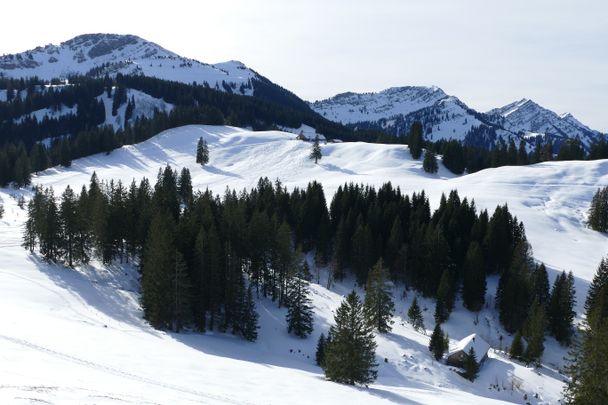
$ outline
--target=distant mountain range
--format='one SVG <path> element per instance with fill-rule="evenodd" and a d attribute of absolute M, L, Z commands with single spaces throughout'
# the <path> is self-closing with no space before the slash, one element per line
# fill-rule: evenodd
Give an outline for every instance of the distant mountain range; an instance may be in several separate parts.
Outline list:
<path fill-rule="evenodd" d="M 519 142 L 522 138 L 532 145 L 537 138 L 558 145 L 566 139 L 579 138 L 585 147 L 604 135 L 588 127 L 569 114 L 559 115 L 527 99 L 482 113 L 469 107 L 456 97 L 448 95 L 438 87 L 411 86 L 390 88 L 376 93 L 344 93 L 324 100 L 308 103 L 238 61 L 210 64 L 180 56 L 156 44 L 133 35 L 99 34 L 85 34 L 56 45 L 48 45 L 24 52 L 0 57 L 0 76 L 13 78 L 36 77 L 47 80 L 67 78 L 73 75 L 84 75 L 95 77 L 114 76 L 119 73 L 127 75 L 142 75 L 189 84 L 196 83 L 221 91 L 266 99 L 302 111 L 313 110 L 328 119 L 355 128 L 374 129 L 397 135 L 405 135 L 414 121 L 422 121 L 425 130 L 427 140 L 457 139 L 466 143 L 490 147 L 499 140 Z"/>
<path fill-rule="evenodd" d="M 413 121 L 420 121 L 424 124 L 426 138 L 433 141 L 455 139 L 471 144 L 484 145 L 488 146 L 500 139 L 506 142 L 513 140 L 517 142 L 522 139 L 532 144 L 534 140 L 540 138 L 558 145 L 566 139 L 579 138 L 586 147 L 604 135 L 583 124 L 570 114 L 559 115 L 527 99 L 523 99 L 500 108 L 493 109 L 484 113 L 476 111 L 468 106 L 456 97 L 448 95 L 438 87 L 409 86 L 391 88 L 375 93 L 345 93 L 310 104 L 313 109 L 328 119 L 358 128 L 381 129 L 392 134 L 405 134 Z"/>

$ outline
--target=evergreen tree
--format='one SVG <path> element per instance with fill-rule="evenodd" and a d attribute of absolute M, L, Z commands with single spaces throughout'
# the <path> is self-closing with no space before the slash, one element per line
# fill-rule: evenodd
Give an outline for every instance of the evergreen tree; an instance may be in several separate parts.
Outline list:
<path fill-rule="evenodd" d="M 198 163 L 204 166 L 205 165 L 209 162 L 209 150 L 208 145 L 206 140 L 201 137 L 200 137 L 197 144 L 196 163 Z"/>
<path fill-rule="evenodd" d="M 427 149 L 425 152 L 423 162 L 423 168 L 425 172 L 430 173 L 436 173 L 438 170 L 437 157 L 436 159 L 435 153 L 430 150 Z"/>
<path fill-rule="evenodd" d="M 540 265 L 536 266 L 533 276 L 533 290 L 534 298 L 537 299 L 540 304 L 547 305 L 550 296 L 549 289 L 549 285 L 548 276 L 545 265 L 541 263 Z"/>
<path fill-rule="evenodd" d="M 392 297 L 392 293 L 387 270 L 384 267 L 381 258 L 373 268 L 368 276 L 364 306 L 364 310 L 366 318 L 370 325 L 380 333 L 387 333 L 391 331 L 393 322 L 394 303 Z"/>
<path fill-rule="evenodd" d="M 191 285 L 187 271 L 187 267 L 182 254 L 176 251 L 175 256 L 174 274 L 172 275 L 173 311 L 173 328 L 175 332 L 179 333 L 182 329 L 189 321 L 191 317 Z"/>
<path fill-rule="evenodd" d="M 31 167 L 30 162 L 25 151 L 23 151 L 19 156 L 15 162 L 14 167 L 14 173 L 15 185 L 18 187 L 23 187 L 29 185 L 31 181 L 31 174 L 32 170 Z"/>
<path fill-rule="evenodd" d="M 366 278 L 368 274 L 369 270 L 373 263 L 373 236 L 370 228 L 361 218 L 358 220 L 359 224 L 354 233 L 351 240 L 352 252 L 352 269 L 357 277 L 357 281 L 362 284 L 366 282 Z"/>
<path fill-rule="evenodd" d="M 463 286 L 462 290 L 463 302 L 464 306 L 468 309 L 476 312 L 480 310 L 485 302 L 486 284 L 486 277 L 482 251 L 480 245 L 474 240 L 469 246 L 465 259 L 464 266 Z"/>
<path fill-rule="evenodd" d="M 608 232 L 608 186 L 597 190 L 592 199 L 588 214 L 587 224 L 592 229 L 601 232 Z"/>
<path fill-rule="evenodd" d="M 594 320 L 592 319 L 594 315 L 598 315 L 601 317 L 608 317 L 608 258 L 603 258 L 600 263 L 590 286 L 584 306 L 587 320 L 591 325 Z"/>
<path fill-rule="evenodd" d="M 423 330 L 425 329 L 421 310 L 419 306 L 416 298 L 415 297 L 407 313 L 409 322 L 414 328 L 417 331 Z"/>
<path fill-rule="evenodd" d="M 442 273 L 437 292 L 437 298 L 434 316 L 436 323 L 440 324 L 447 321 L 454 307 L 455 293 L 452 279 L 447 269 Z"/>
<path fill-rule="evenodd" d="M 142 268 L 142 304 L 144 311 L 144 316 L 154 328 L 163 329 L 170 328 L 174 305 L 172 298 L 172 282 L 176 267 L 174 256 L 173 237 L 173 231 L 174 227 L 171 216 L 163 212 L 157 212 L 153 217 L 145 247 Z"/>
<path fill-rule="evenodd" d="M 309 159 L 314 160 L 315 164 L 322 158 L 322 152 L 319 143 L 319 137 L 320 136 L 316 135 L 313 143 L 312 146 L 311 152 L 309 156 Z"/>
<path fill-rule="evenodd" d="M 319 338 L 316 349 L 315 356 L 315 361 L 318 366 L 322 366 L 324 362 L 326 343 L 325 335 L 322 332 Z"/>
<path fill-rule="evenodd" d="M 409 148 L 411 155 L 414 159 L 419 159 L 422 154 L 422 150 L 424 141 L 423 136 L 423 128 L 421 122 L 414 122 L 410 128 L 409 141 Z"/>
<path fill-rule="evenodd" d="M 37 222 L 42 225 L 37 227 L 40 233 L 40 251 L 45 260 L 53 262 L 58 260 L 61 255 L 62 236 L 61 233 L 61 224 L 57 206 L 52 188 L 45 192 L 44 201 L 45 199 L 45 204 L 44 208 L 41 207 L 44 213 L 44 220 Z"/>
<path fill-rule="evenodd" d="M 309 276 L 307 269 L 304 265 L 300 265 L 296 274 L 291 277 L 288 282 L 287 293 L 287 305 L 288 311 L 286 316 L 288 333 L 292 333 L 297 336 L 303 338 L 307 337 L 313 331 L 313 308 L 311 303 L 309 287 L 307 279 Z"/>
<path fill-rule="evenodd" d="M 540 365 L 540 359 L 544 351 L 544 346 L 545 316 L 545 312 L 544 305 L 535 300 L 532 305 L 527 319 L 524 325 L 524 335 L 527 341 L 527 345 L 524 356 L 528 362 L 535 362 Z"/>
<path fill-rule="evenodd" d="M 587 317 L 588 323 L 585 328 L 581 329 L 579 334 L 580 338 L 576 340 L 570 353 L 571 357 L 566 370 L 570 378 L 564 392 L 566 404 L 582 405 L 591 404 L 603 404 L 608 403 L 608 384 L 606 378 L 608 374 L 608 299 L 608 286 L 604 285 L 600 288 L 600 282 L 592 284 L 586 303 L 592 304 L 587 311 Z M 598 269 L 594 282 L 602 270 Z M 591 292 L 594 287 L 593 297 L 591 300 Z"/>
<path fill-rule="evenodd" d="M 444 354 L 447 349 L 446 344 L 446 336 L 441 328 L 440 324 L 437 323 L 430 338 L 429 349 L 433 354 L 436 360 L 440 360 Z"/>
<path fill-rule="evenodd" d="M 334 325 L 330 327 L 331 342 L 326 344 L 323 368 L 328 379 L 335 382 L 349 384 L 368 384 L 374 381 L 377 375 L 375 359 L 376 344 L 374 340 L 373 330 L 365 318 L 362 305 L 355 291 L 353 291 L 346 298 L 336 312 Z"/>
<path fill-rule="evenodd" d="M 575 300 L 574 283 L 574 279 L 571 272 L 567 275 L 564 270 L 556 279 L 553 286 L 547 309 L 548 317 L 548 327 L 550 334 L 556 338 L 561 344 L 569 344 L 573 331 L 573 322 L 575 314 L 574 309 Z"/>
<path fill-rule="evenodd" d="M 178 192 L 181 198 L 181 200 L 186 206 L 190 206 L 193 199 L 192 183 L 190 171 L 184 167 L 181 172 L 178 182 Z"/>
<path fill-rule="evenodd" d="M 509 352 L 509 354 L 511 358 L 520 359 L 523 357 L 524 352 L 524 348 L 522 340 L 522 336 L 521 332 L 518 331 L 515 336 L 511 345 Z"/>
<path fill-rule="evenodd" d="M 464 370 L 461 375 L 465 378 L 473 382 L 477 377 L 479 370 L 479 366 L 475 352 L 472 346 L 465 358 L 463 366 Z"/>
<path fill-rule="evenodd" d="M 258 315 L 256 311 L 251 285 L 247 289 L 241 315 L 242 323 L 241 335 L 248 341 L 253 341 L 257 340 L 258 334 L 257 330 L 258 328 Z"/>
<path fill-rule="evenodd" d="M 67 257 L 68 266 L 72 267 L 74 263 L 74 259 L 76 247 L 76 240 L 79 233 L 79 219 L 77 211 L 77 204 L 76 197 L 70 186 L 67 186 L 61 198 L 60 211 L 59 213 L 60 217 L 62 240 L 62 251 L 64 251 Z"/>

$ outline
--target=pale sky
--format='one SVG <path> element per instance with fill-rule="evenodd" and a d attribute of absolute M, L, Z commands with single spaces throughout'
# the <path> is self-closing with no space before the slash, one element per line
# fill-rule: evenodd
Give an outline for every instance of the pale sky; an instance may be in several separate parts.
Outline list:
<path fill-rule="evenodd" d="M 391 86 L 436 85 L 478 110 L 483 111 L 526 97 L 559 113 L 570 112 L 592 128 L 608 132 L 608 0 L 410 0 L 244 0 L 198 1 L 166 0 L 162 1 L 100 0 L 92 2 L 60 0 L 47 1 L 9 0 L 1 3 L 0 54 L 19 52 L 49 43 L 58 43 L 84 33 L 107 32 L 138 35 L 181 55 L 210 63 L 238 60 L 305 99 L 313 101 L 347 91 L 378 91 Z"/>

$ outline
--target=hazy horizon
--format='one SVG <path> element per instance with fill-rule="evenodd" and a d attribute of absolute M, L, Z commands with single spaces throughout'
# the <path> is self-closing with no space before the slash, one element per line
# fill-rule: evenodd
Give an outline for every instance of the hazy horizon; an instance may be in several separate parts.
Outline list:
<path fill-rule="evenodd" d="M 101 32 L 136 35 L 183 56 L 213 63 L 236 59 L 306 100 L 313 101 L 347 91 L 362 92 L 379 91 L 389 87 L 413 85 L 437 86 L 479 111 L 485 111 L 524 98 L 529 98 L 559 114 L 569 112 L 591 128 L 608 133 L 607 95 L 608 91 L 608 25 L 604 22 L 608 11 L 607 2 L 584 0 L 579 2 L 538 0 L 533 3 L 517 0 L 499 5 L 480 0 L 408 0 L 379 0 L 372 4 L 364 1 L 318 0 L 283 2 L 276 0 L 249 2 L 242 0 L 221 1 L 172 1 L 170 9 L 160 2 L 150 2 L 145 6 L 112 0 L 95 9 L 95 21 L 91 20 L 90 13 L 74 9 L 74 1 L 57 0 L 48 12 L 31 13 L 49 3 L 25 1 L 3 5 L 6 17 L 0 27 L 0 54 L 20 52 L 50 43 L 57 44 L 80 34 Z M 21 19 L 19 15 L 27 15 L 27 24 Z"/>

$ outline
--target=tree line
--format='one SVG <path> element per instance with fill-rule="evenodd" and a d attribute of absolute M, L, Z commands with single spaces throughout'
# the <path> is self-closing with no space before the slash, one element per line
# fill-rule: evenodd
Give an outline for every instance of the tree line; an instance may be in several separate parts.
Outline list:
<path fill-rule="evenodd" d="M 306 188 L 289 191 L 280 183 L 263 179 L 250 191 L 227 190 L 221 199 L 208 191 L 193 193 L 189 170 L 183 169 L 179 174 L 168 166 L 160 170 L 154 187 L 147 179 L 125 186 L 120 181 L 100 182 L 94 174 L 89 184 L 77 194 L 68 186 L 57 201 L 52 189 L 36 188 L 29 205 L 23 245 L 31 251 L 37 249 L 46 260 L 76 265 L 96 257 L 106 264 L 115 260 L 136 262 L 142 274 L 142 301 L 146 318 L 154 327 L 179 329 L 175 325 L 190 325 L 198 330 L 217 329 L 242 333 L 242 311 L 253 314 L 248 294 L 270 298 L 280 307 L 296 301 L 307 307 L 304 295 L 289 299 L 290 291 L 305 291 L 292 278 L 306 279 L 300 252 L 313 252 L 317 266 L 331 265 L 330 283 L 352 273 L 360 285 L 376 291 L 386 290 L 385 283 L 389 279 L 437 300 L 435 318 L 438 325 L 448 320 L 458 294 L 470 311 L 478 311 L 486 304 L 486 277 L 494 273 L 500 276 L 496 302 L 501 322 L 507 331 L 514 333 L 521 331 L 528 342 L 532 339 L 530 307 L 542 305 L 550 322 L 540 333 L 543 337 L 546 330 L 564 344 L 568 343 L 572 333 L 573 284 L 571 275 L 560 276 L 550 295 L 545 267 L 533 263 L 523 224 L 510 214 L 507 206 L 498 206 L 491 217 L 485 210 L 478 213 L 473 201 L 461 199 L 456 191 L 442 197 L 438 208 L 431 214 L 429 202 L 424 192 L 405 195 L 388 183 L 379 188 L 350 184 L 339 187 L 328 207 L 321 184 L 312 181 Z M 379 331 L 389 330 L 392 311 L 385 294 L 377 293 L 374 299 L 378 310 L 372 325 Z M 299 311 L 290 316 L 297 320 L 308 318 Z M 300 325 L 296 334 L 302 335 L 309 327 Z"/>

